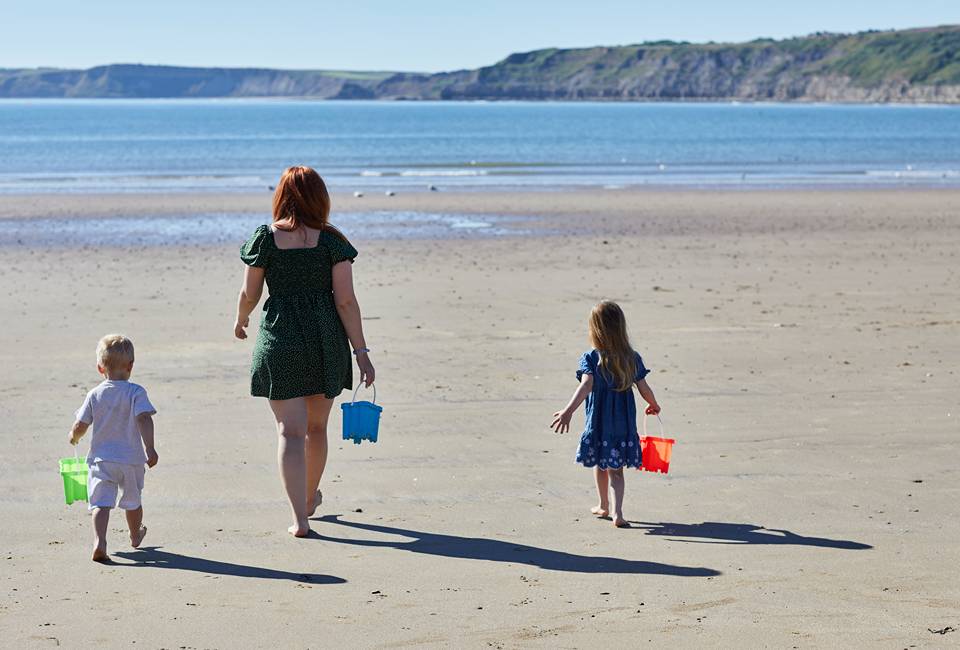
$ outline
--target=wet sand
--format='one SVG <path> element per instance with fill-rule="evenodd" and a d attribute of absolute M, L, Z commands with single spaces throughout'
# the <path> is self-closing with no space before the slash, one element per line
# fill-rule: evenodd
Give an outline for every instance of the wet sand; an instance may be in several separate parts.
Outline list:
<path fill-rule="evenodd" d="M 930 632 L 960 625 L 960 541 L 958 448 L 960 323 L 960 191 L 682 192 L 624 191 L 428 194 L 336 198 L 335 211 L 387 209 L 528 216 L 516 234 L 402 241 L 357 239 L 356 278 L 384 410 L 380 443 L 357 446 L 339 441 L 339 408 L 331 418 L 331 453 L 315 537 L 301 542 L 286 535 L 287 511 L 275 464 L 275 436 L 266 402 L 247 396 L 250 343 L 232 339 L 232 318 L 241 269 L 236 244 L 134 247 L 4 246 L 0 399 L 5 462 L 0 477 L 0 512 L 5 523 L 0 569 L 0 638 L 13 647 L 299 647 L 628 647 L 650 642 L 685 647 L 947 647 L 960 632 Z M 578 434 L 555 435 L 546 426 L 573 389 L 577 357 L 586 347 L 585 319 L 592 304 L 604 296 L 621 301 L 677 446 L 669 476 L 628 472 L 625 511 L 634 528 L 622 531 L 588 513 L 594 502 L 591 472 L 573 464 Z M 126 546 L 119 512 L 111 520 L 111 566 L 89 562 L 90 524 L 82 504 L 64 506 L 55 460 L 70 453 L 66 433 L 84 393 L 97 382 L 93 350 L 99 335 L 123 330 L 138 346 L 133 380 L 145 385 L 157 407 L 158 466 L 147 473 L 144 500 L 149 533 L 140 552 Z M 0 196 L 0 219 L 264 211 L 270 206 L 268 195 Z"/>

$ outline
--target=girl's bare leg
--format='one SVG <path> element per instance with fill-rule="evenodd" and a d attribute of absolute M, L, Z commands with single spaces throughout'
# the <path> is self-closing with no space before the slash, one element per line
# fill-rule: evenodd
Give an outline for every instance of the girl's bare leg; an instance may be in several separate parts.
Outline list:
<path fill-rule="evenodd" d="M 318 488 L 326 465 L 328 453 L 328 445 L 327 434 L 328 420 L 334 401 L 322 395 L 315 395 L 306 398 L 307 412 L 307 423 L 305 447 L 306 465 L 306 507 L 307 517 L 312 516 L 320 503 L 321 497 Z"/>
<path fill-rule="evenodd" d="M 106 538 L 110 513 L 110 508 L 95 508 L 92 512 L 92 521 L 95 534 L 95 544 L 92 556 L 92 560 L 98 562 L 104 562 L 109 560 L 106 550 L 107 546 Z"/>
<path fill-rule="evenodd" d="M 623 469 L 607 470 L 609 481 L 614 493 L 614 501 L 613 522 L 616 527 L 629 527 L 629 523 L 623 518 L 622 507 L 625 488 Z"/>
<path fill-rule="evenodd" d="M 307 426 L 307 407 L 305 398 L 295 398 L 287 400 L 270 400 L 270 404 L 275 416 L 279 438 L 278 445 L 278 462 L 282 479 L 291 507 L 294 523 L 287 531 L 297 537 L 306 537 L 310 532 L 306 504 L 306 475 L 305 438 Z"/>
<path fill-rule="evenodd" d="M 595 466 L 594 471 L 595 479 L 599 500 L 599 505 L 592 508 L 590 512 L 601 517 L 606 517 L 609 513 L 609 485 L 607 472 Z"/>

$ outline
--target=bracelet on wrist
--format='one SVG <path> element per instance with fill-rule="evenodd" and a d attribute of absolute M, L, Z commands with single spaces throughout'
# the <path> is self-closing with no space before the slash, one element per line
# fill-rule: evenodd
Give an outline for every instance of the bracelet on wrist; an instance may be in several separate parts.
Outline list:
<path fill-rule="evenodd" d="M 353 353 L 356 357 L 357 356 L 362 353 L 369 353 L 370 349 L 366 347 L 362 348 L 354 349 Z"/>

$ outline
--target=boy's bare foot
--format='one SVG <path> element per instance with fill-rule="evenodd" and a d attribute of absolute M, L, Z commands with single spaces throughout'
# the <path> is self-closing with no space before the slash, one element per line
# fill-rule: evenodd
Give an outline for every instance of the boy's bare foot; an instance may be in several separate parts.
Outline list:
<path fill-rule="evenodd" d="M 590 512 L 595 515 L 599 517 L 605 517 L 609 516 L 608 509 L 601 506 L 596 506 L 591 508 Z"/>
<path fill-rule="evenodd" d="M 147 528 L 148 527 L 141 525 L 139 530 L 135 533 L 131 533 L 130 540 L 131 538 L 131 546 L 134 548 L 138 548 L 141 544 L 147 533 Z"/>
<path fill-rule="evenodd" d="M 309 535 L 310 531 L 309 525 L 293 525 L 288 528 L 288 532 L 295 537 L 301 538 L 305 538 Z"/>
<path fill-rule="evenodd" d="M 322 492 L 318 489 L 312 501 L 308 499 L 307 508 L 308 513 L 307 517 L 313 516 L 318 506 L 322 505 Z"/>
<path fill-rule="evenodd" d="M 622 517 L 615 517 L 613 521 L 615 527 L 620 528 L 629 528 L 631 527 L 630 523 Z"/>
<path fill-rule="evenodd" d="M 109 561 L 110 559 L 106 551 L 105 547 L 99 547 L 99 546 L 94 549 L 92 556 L 92 561 L 104 563 Z"/>

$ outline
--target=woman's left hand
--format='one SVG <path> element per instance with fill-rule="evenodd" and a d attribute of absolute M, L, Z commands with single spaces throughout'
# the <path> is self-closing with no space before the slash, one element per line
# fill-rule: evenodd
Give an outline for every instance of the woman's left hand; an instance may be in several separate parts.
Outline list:
<path fill-rule="evenodd" d="M 245 329 L 249 324 L 249 316 L 242 321 L 238 320 L 235 323 L 234 333 L 236 338 L 242 340 L 247 338 L 247 333 L 246 335 Z"/>
<path fill-rule="evenodd" d="M 367 352 L 362 352 L 357 355 L 357 364 L 361 374 L 361 381 L 366 385 L 364 386 L 369 387 L 374 383 L 375 377 L 375 370 Z"/>

